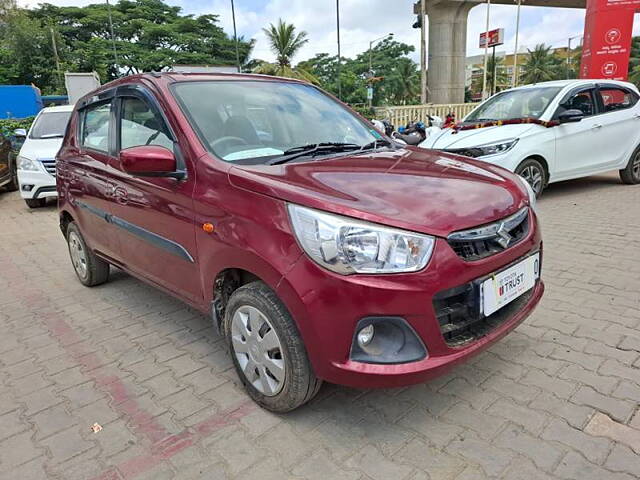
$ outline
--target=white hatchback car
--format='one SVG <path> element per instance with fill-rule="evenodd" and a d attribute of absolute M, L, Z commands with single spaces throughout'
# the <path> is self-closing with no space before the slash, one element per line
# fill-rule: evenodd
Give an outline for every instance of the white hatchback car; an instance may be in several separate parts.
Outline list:
<path fill-rule="evenodd" d="M 501 166 L 519 174 L 528 181 L 538 196 L 549 183 L 586 176 L 617 169 L 624 184 L 640 184 L 640 94 L 634 85 L 624 82 L 604 80 L 566 80 L 529 85 L 500 92 L 479 105 L 453 129 L 447 129 L 426 139 L 420 146 L 473 157 Z"/>
<path fill-rule="evenodd" d="M 20 150 L 17 160 L 17 169 L 20 194 L 30 208 L 34 208 L 44 206 L 48 197 L 57 197 L 56 184 L 56 155 L 61 146 L 68 122 L 74 107 L 70 104 L 65 106 L 49 107 L 42 109 L 36 117 Z"/>

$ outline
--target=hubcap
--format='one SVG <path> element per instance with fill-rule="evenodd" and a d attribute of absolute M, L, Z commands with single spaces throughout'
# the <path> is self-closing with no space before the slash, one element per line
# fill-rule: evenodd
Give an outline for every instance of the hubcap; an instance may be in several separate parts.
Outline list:
<path fill-rule="evenodd" d="M 528 165 L 530 166 L 525 167 L 520 174 L 531 186 L 537 196 L 541 192 L 543 185 L 543 174 L 541 170 L 537 167 L 532 165 Z"/>
<path fill-rule="evenodd" d="M 70 254 L 73 265 L 78 275 L 82 278 L 86 278 L 87 268 L 87 261 L 86 252 L 81 241 L 78 236 L 75 232 L 70 232 L 68 240 Z"/>
<path fill-rule="evenodd" d="M 282 346 L 277 334 L 266 316 L 261 311 L 254 307 L 245 305 L 238 308 L 233 315 L 231 327 L 231 339 L 235 357 L 246 379 L 261 393 L 266 396 L 274 396 L 278 394 L 284 385 L 285 377 L 285 365 Z"/>
<path fill-rule="evenodd" d="M 632 173 L 635 179 L 636 179 L 640 180 L 640 153 L 637 153 L 635 157 L 632 166 Z"/>

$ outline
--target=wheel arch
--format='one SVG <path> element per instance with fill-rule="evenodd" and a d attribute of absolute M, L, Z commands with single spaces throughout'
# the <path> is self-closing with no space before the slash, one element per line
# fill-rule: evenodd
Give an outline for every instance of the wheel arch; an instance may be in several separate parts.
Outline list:
<path fill-rule="evenodd" d="M 535 160 L 540 162 L 545 170 L 546 177 L 546 181 L 545 186 L 547 186 L 550 182 L 550 173 L 549 164 L 545 157 L 539 154 L 533 154 L 529 155 L 520 162 L 519 163 L 515 170 L 517 172 L 523 163 L 529 160 Z"/>

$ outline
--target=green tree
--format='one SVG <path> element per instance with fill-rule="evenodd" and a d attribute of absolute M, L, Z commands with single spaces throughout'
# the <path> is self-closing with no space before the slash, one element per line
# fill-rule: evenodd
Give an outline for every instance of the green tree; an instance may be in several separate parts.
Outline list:
<path fill-rule="evenodd" d="M 308 41 L 307 34 L 305 31 L 296 32 L 296 28 L 293 24 L 289 24 L 279 19 L 277 25 L 270 24 L 268 28 L 262 28 L 270 44 L 271 49 L 276 56 L 276 60 L 274 63 L 264 62 L 257 66 L 253 71 L 258 73 L 299 79 L 313 83 L 319 83 L 319 81 L 314 75 L 299 67 L 292 67 L 292 59 Z"/>
<path fill-rule="evenodd" d="M 509 79 L 503 57 L 496 57 L 490 56 L 487 60 L 487 91 L 490 92 L 499 91 L 509 86 Z M 474 78 L 472 89 L 476 92 L 482 92 L 484 80 L 484 69 L 480 68 L 480 74 Z"/>
<path fill-rule="evenodd" d="M 536 83 L 564 78 L 566 75 L 562 65 L 562 60 L 551 52 L 551 47 L 543 44 L 539 44 L 532 50 L 528 50 L 528 57 L 526 62 L 522 68 L 523 72 L 522 74 L 521 83 Z"/>

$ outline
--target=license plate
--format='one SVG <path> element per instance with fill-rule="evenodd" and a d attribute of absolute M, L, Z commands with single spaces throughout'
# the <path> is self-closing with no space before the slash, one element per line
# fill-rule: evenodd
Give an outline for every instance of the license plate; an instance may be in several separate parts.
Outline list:
<path fill-rule="evenodd" d="M 540 274 L 540 255 L 537 253 L 528 257 L 524 260 L 508 268 L 493 275 L 482 283 L 482 302 L 483 312 L 485 316 L 489 316 L 533 288 Z"/>

